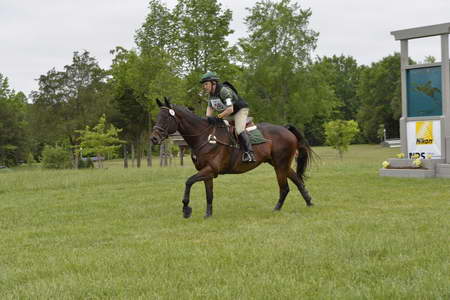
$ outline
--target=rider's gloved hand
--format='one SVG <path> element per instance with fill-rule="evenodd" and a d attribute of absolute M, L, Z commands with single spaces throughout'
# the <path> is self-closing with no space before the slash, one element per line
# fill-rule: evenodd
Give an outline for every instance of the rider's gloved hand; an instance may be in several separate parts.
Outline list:
<path fill-rule="evenodd" d="M 222 123 L 224 121 L 220 118 L 216 117 L 209 117 L 211 116 L 207 117 L 207 120 L 209 124 L 213 125 L 217 125 Z"/>

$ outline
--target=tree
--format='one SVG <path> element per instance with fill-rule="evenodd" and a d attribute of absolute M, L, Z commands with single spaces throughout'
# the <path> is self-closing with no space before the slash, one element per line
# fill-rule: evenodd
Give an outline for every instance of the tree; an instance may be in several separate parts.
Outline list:
<path fill-rule="evenodd" d="M 429 55 L 427 56 L 426 56 L 424 60 L 424 64 L 431 64 L 436 63 L 436 58 L 434 56 L 430 55 Z"/>
<path fill-rule="evenodd" d="M 173 11 L 173 15 L 179 38 L 176 40 L 178 45 L 176 54 L 182 65 L 182 70 L 184 74 L 191 74 L 197 72 L 205 73 L 209 70 L 213 70 L 218 73 L 224 75 L 226 74 L 230 58 L 233 52 L 233 48 L 230 48 L 226 37 L 233 33 L 229 26 L 232 18 L 232 14 L 231 10 L 223 10 L 220 3 L 216 0 L 179 0 Z M 196 81 L 198 82 L 198 76 Z"/>
<path fill-rule="evenodd" d="M 362 70 L 360 81 L 357 90 L 357 94 L 361 101 L 361 106 L 357 114 L 357 119 L 363 135 L 368 142 L 375 143 L 379 142 L 377 131 L 381 124 L 385 127 L 387 136 L 394 137 L 399 137 L 399 119 L 401 115 L 401 100 L 400 67 L 400 55 L 397 53 L 390 55 Z"/>
<path fill-rule="evenodd" d="M 0 72 L 0 165 L 13 166 L 26 159 L 26 155 L 28 151 L 28 145 L 26 131 L 27 124 L 26 121 L 26 115 L 27 103 L 25 95 L 21 92 L 17 93 L 9 88 L 8 78 L 3 76 Z"/>
<path fill-rule="evenodd" d="M 112 53 L 115 55 L 110 73 L 112 76 L 109 83 L 113 92 L 113 104 L 116 111 L 111 117 L 111 121 L 119 128 L 123 129 L 121 137 L 127 141 L 132 146 L 132 154 L 136 149 L 137 159 L 137 166 L 140 167 L 141 158 L 144 148 L 144 141 L 148 139 L 158 108 L 155 104 L 155 98 L 171 95 L 179 99 L 181 98 L 180 81 L 174 74 L 169 57 L 161 52 L 163 50 L 147 46 L 146 51 L 139 53 L 134 50 L 127 50 L 118 46 Z M 151 166 L 151 149 L 149 145 L 148 154 L 148 165 Z"/>
<path fill-rule="evenodd" d="M 321 71 L 311 64 L 311 52 L 315 48 L 318 34 L 308 27 L 311 10 L 302 10 L 298 4 L 291 4 L 290 0 L 282 0 L 278 2 L 268 1 L 258 2 L 250 11 L 250 15 L 245 19 L 250 33 L 248 37 L 240 40 L 241 53 L 244 65 L 243 77 L 245 94 L 253 109 L 251 113 L 259 118 L 276 123 L 295 123 L 303 125 L 309 122 L 316 116 L 326 116 L 330 114 L 335 102 L 333 92 L 329 85 L 325 82 Z"/>
<path fill-rule="evenodd" d="M 158 0 L 152 0 L 149 5 L 150 11 L 144 23 L 137 32 L 135 39 L 141 54 L 163 59 L 168 67 L 166 72 L 157 72 L 159 81 L 155 79 L 153 89 L 159 90 L 162 85 L 173 89 L 165 90 L 164 96 L 181 96 L 177 99 L 182 99 L 182 103 L 197 108 L 204 108 L 202 99 L 199 95 L 199 82 L 200 74 L 212 69 L 217 72 L 224 78 L 231 78 L 237 69 L 229 62 L 234 58 L 235 48 L 230 46 L 226 38 L 233 32 L 229 27 L 232 16 L 231 10 L 223 10 L 218 0 L 179 0 L 175 8 L 170 10 Z M 175 76 L 179 80 L 173 80 Z"/>
<path fill-rule="evenodd" d="M 77 132 L 81 134 L 79 138 L 80 142 L 80 151 L 84 154 L 88 155 L 91 154 L 95 154 L 97 159 L 98 167 L 101 168 L 103 167 L 102 160 L 109 154 L 114 154 L 120 146 L 121 141 L 118 137 L 118 135 L 121 130 L 115 128 L 112 124 L 108 126 L 106 124 L 106 118 L 104 114 L 100 119 L 98 124 L 92 129 L 88 126 L 83 130 L 77 130 Z"/>
<path fill-rule="evenodd" d="M 358 97 L 356 90 L 359 83 L 361 69 L 354 58 L 350 56 L 345 57 L 344 55 L 338 56 L 334 55 L 331 57 L 323 57 L 318 59 L 315 63 L 317 65 L 322 65 L 326 81 L 333 89 L 338 103 L 333 114 L 332 118 L 338 119 L 349 120 L 356 119 L 356 115 L 360 105 L 360 100 Z"/>
<path fill-rule="evenodd" d="M 87 125 L 93 125 L 103 113 L 108 113 L 110 109 L 110 93 L 106 87 L 106 78 L 107 74 L 104 70 L 100 68 L 95 58 L 91 57 L 88 51 L 82 53 L 74 52 L 72 64 L 64 66 L 64 71 L 51 70 L 45 75 L 41 75 L 39 79 L 39 91 L 32 91 L 32 96 L 33 104 L 32 109 L 34 115 L 32 121 L 33 134 L 43 143 L 52 144 L 59 142 L 68 143 L 74 148 L 77 143 L 77 135 L 76 130 L 82 129 Z"/>
<path fill-rule="evenodd" d="M 311 121 L 305 124 L 305 133 L 311 145 L 324 145 L 326 138 L 323 129 L 326 122 L 337 119 L 351 120 L 356 119 L 356 115 L 360 105 L 360 100 L 356 93 L 356 87 L 358 86 L 361 69 L 354 58 L 342 56 L 335 56 L 328 57 L 317 58 L 312 67 L 318 71 L 321 75 L 322 80 L 330 87 L 335 97 L 335 105 L 333 111 L 328 114 L 320 114 L 320 112 L 313 117 Z"/>
<path fill-rule="evenodd" d="M 171 56 L 175 56 L 177 49 L 177 45 L 175 42 L 179 37 L 172 12 L 159 0 L 149 0 L 149 12 L 144 23 L 141 26 L 136 32 L 135 38 L 135 42 L 141 53 L 148 53 L 153 51 L 156 49 L 164 52 Z"/>
<path fill-rule="evenodd" d="M 343 157 L 343 152 L 348 151 L 348 146 L 359 131 L 357 122 L 353 120 L 346 121 L 342 120 L 335 120 L 325 124 L 325 129 L 326 139 L 327 143 L 333 147 L 333 148 L 338 150 L 339 156 L 341 160 Z"/>

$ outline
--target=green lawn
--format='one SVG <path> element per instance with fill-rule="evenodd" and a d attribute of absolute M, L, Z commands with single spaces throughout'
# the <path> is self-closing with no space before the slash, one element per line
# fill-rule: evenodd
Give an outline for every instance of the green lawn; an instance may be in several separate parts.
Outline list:
<path fill-rule="evenodd" d="M 0 299 L 323 299 L 450 299 L 450 179 L 415 179 L 378 177 L 380 163 L 400 150 L 375 146 L 353 145 L 340 162 L 335 151 L 325 146 L 313 149 L 321 156 L 309 173 L 308 187 L 313 197 L 314 207 L 308 208 L 293 185 L 281 212 L 272 212 L 278 197 L 278 188 L 272 167 L 265 165 L 247 174 L 222 176 L 215 180 L 214 217 L 204 221 L 205 196 L 203 183 L 198 183 L 193 186 L 191 201 L 193 216 L 189 219 L 182 219 L 181 202 L 185 180 L 195 172 L 191 162 L 185 159 L 186 166 L 123 169 L 120 162 L 107 162 L 107 169 L 51 171 L 36 169 L 21 169 L 0 173 Z"/>

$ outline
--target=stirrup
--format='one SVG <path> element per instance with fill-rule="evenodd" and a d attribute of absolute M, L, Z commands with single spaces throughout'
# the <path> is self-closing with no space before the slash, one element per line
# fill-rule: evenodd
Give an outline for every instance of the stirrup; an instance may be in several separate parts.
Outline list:
<path fill-rule="evenodd" d="M 242 156 L 242 162 L 246 162 L 250 163 L 251 162 L 255 162 L 256 160 L 254 156 L 253 152 L 247 151 L 249 152 L 244 152 Z"/>

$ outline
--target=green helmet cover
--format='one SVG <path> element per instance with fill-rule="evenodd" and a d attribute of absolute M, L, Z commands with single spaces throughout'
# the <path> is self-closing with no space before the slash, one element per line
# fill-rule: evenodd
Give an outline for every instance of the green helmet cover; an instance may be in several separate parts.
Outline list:
<path fill-rule="evenodd" d="M 218 75 L 214 72 L 208 72 L 204 74 L 201 77 L 200 83 L 203 83 L 209 81 L 219 81 L 219 79 Z"/>

